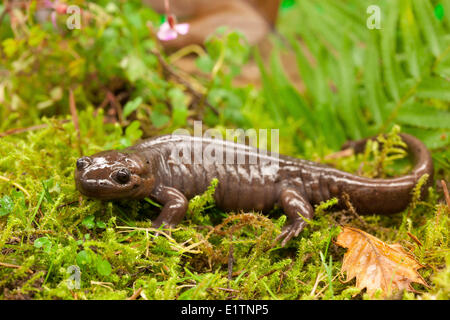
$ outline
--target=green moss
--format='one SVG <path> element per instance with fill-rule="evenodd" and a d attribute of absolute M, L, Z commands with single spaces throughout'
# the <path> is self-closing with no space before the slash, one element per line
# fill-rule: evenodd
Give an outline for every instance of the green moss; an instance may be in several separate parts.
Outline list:
<path fill-rule="evenodd" d="M 234 87 L 233 81 L 249 55 L 250 47 L 235 33 L 209 38 L 197 64 L 203 75 L 180 75 L 207 98 L 198 99 L 173 76 L 167 76 L 163 66 L 151 51 L 158 49 L 146 23 L 159 24 L 160 16 L 139 2 L 101 1 L 93 12 L 82 0 L 79 5 L 93 16 L 92 22 L 73 32 L 61 32 L 34 20 L 32 12 L 27 12 L 25 21 L 14 30 L 7 14 L 0 27 L 0 131 L 43 124 L 40 129 L 0 137 L 0 299 L 125 299 L 141 288 L 142 299 L 368 299 L 367 295 L 357 289 L 354 282 L 340 282 L 340 267 L 345 250 L 333 244 L 342 223 L 363 229 L 387 242 L 399 242 L 414 253 L 425 267 L 420 272 L 431 287 L 414 287 L 420 293 L 405 293 L 402 299 L 449 299 L 449 208 L 441 201 L 442 193 L 432 186 L 428 200 L 419 200 L 426 177 L 422 177 L 414 191 L 412 205 L 404 212 L 390 216 L 375 215 L 359 217 L 332 209 L 336 198 L 315 207 L 315 216 L 301 234 L 282 248 L 272 243 L 286 221 L 286 217 L 277 209 L 265 216 L 254 212 L 225 213 L 213 205 L 214 182 L 206 193 L 191 200 L 186 218 L 171 234 L 155 236 L 150 223 L 160 209 L 149 201 L 101 202 L 82 198 L 75 188 L 73 174 L 75 161 L 80 155 L 130 146 L 143 135 L 167 133 L 178 127 L 189 128 L 192 120 L 202 118 L 206 125 L 223 131 L 227 128 L 280 128 L 279 152 L 327 163 L 343 170 L 371 177 L 386 177 L 403 173 L 410 169 L 394 122 L 398 121 L 404 130 L 417 136 L 431 148 L 438 179 L 449 180 L 447 89 L 445 59 L 435 59 L 425 40 L 415 41 L 417 48 L 400 45 L 385 49 L 388 38 L 369 36 L 373 31 L 360 28 L 360 21 L 340 4 L 323 12 L 331 21 L 345 13 L 350 27 L 358 31 L 343 45 L 337 41 L 348 36 L 348 28 L 317 28 L 317 20 L 306 17 L 314 13 L 311 1 L 298 1 L 279 21 L 279 31 L 288 39 L 304 39 L 302 46 L 291 40 L 302 80 L 300 92 L 289 79 L 279 58 L 282 43 L 275 44 L 270 61 L 259 60 L 262 78 L 261 90 L 254 86 Z M 350 136 L 355 139 L 387 131 L 376 141 L 368 143 L 365 154 L 326 158 Z M 123 98 L 124 113 L 119 125 L 103 115 L 103 109 L 116 112 L 116 108 L 97 107 L 98 116 L 94 116 L 94 106 L 103 106 L 108 93 Z M 69 115 L 67 88 L 73 88 L 79 116 L 79 138 Z M 423 9 L 401 10 L 392 2 L 393 21 L 406 21 L 401 16 L 406 12 L 418 28 L 424 28 L 414 14 Z M 404 26 L 392 24 L 392 38 L 401 44 L 412 43 Z M 312 67 L 302 48 L 308 48 L 316 63 Z M 79 268 L 79 289 L 75 286 L 73 267 Z M 206 105 L 206 101 L 220 111 L 217 117 Z M 426 63 L 416 64 L 417 51 Z M 395 78 L 397 68 L 404 76 Z M 299 16 L 305 22 L 298 26 Z"/>
<path fill-rule="evenodd" d="M 77 138 L 71 123 L 61 125 L 49 120 L 47 128 L 20 136 L 11 136 L 0 140 L 0 175 L 10 179 L 0 184 L 0 193 L 14 200 L 14 204 L 9 213 L 0 218 L 0 245 L 2 249 L 1 262 L 15 265 L 14 272 L 9 268 L 0 267 L 0 297 L 5 298 L 17 298 L 19 294 L 38 299 L 123 299 L 132 295 L 138 288 L 142 288 L 141 297 L 149 299 L 224 299 L 230 297 L 237 299 L 351 299 L 363 297 L 353 283 L 344 284 L 339 281 L 339 272 L 344 251 L 332 243 L 339 232 L 335 219 L 340 218 L 330 208 L 337 200 L 327 201 L 316 208 L 316 216 L 298 238 L 294 239 L 285 247 L 270 247 L 285 221 L 285 216 L 264 216 L 256 213 L 240 214 L 225 214 L 214 209 L 212 196 L 215 184 L 203 195 L 191 200 L 189 217 L 168 237 L 155 236 L 151 229 L 150 215 L 142 214 L 143 208 L 153 209 L 147 202 L 130 201 L 111 203 L 81 199 L 74 186 L 73 176 L 74 164 L 78 155 L 76 146 Z M 421 273 L 430 284 L 431 288 L 418 288 L 423 298 L 448 299 L 449 284 L 448 277 L 448 207 L 436 202 L 436 197 L 432 192 L 429 200 L 417 202 L 402 214 L 392 217 L 367 216 L 362 218 L 370 228 L 369 232 L 388 241 L 399 241 L 411 249 L 423 264 L 428 266 Z M 127 136 L 113 124 L 97 127 L 101 134 L 86 125 L 81 132 L 82 141 L 88 154 L 109 147 L 120 147 L 114 143 Z M 80 289 L 70 289 L 68 267 L 78 265 L 81 271 Z M 80 122 L 85 123 L 101 122 L 101 115 L 93 119 L 88 111 L 80 113 Z M 233 251 L 232 278 L 228 279 L 229 250 Z M 420 239 L 422 247 L 412 242 L 408 231 Z M 13 183 L 20 185 L 25 191 L 17 191 Z M 216 216 L 217 223 L 212 223 L 208 216 Z M 409 292 L 404 299 L 415 298 Z"/>

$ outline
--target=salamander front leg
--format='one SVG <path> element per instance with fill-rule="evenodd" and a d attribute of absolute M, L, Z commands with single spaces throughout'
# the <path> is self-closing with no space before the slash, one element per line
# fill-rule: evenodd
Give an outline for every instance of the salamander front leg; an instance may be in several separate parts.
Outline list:
<path fill-rule="evenodd" d="M 314 212 L 314 210 L 310 203 L 295 189 L 286 189 L 281 192 L 280 198 L 280 202 L 283 209 L 288 218 L 287 224 L 283 227 L 281 234 L 275 239 L 275 243 L 283 238 L 281 245 L 284 247 L 288 241 L 294 237 L 298 236 L 301 231 L 302 231 L 306 224 L 303 218 L 312 219 Z"/>
<path fill-rule="evenodd" d="M 188 208 L 188 201 L 184 195 L 178 190 L 170 187 L 159 187 L 152 193 L 152 197 L 157 201 L 163 205 L 163 209 L 159 215 L 152 223 L 152 227 L 157 228 L 163 225 L 167 228 L 172 228 L 178 224 L 184 217 Z"/>

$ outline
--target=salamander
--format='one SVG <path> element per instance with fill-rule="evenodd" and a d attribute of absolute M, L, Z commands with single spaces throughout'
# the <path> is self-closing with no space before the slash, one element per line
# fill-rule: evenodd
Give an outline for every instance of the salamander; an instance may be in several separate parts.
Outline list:
<path fill-rule="evenodd" d="M 421 141 L 409 134 L 400 134 L 414 160 L 414 166 L 410 173 L 403 176 L 385 179 L 361 177 L 326 165 L 288 156 L 266 152 L 262 150 L 230 141 L 185 135 L 167 135 L 149 139 L 126 149 L 104 151 L 93 155 L 79 158 L 76 163 L 75 176 L 76 186 L 80 193 L 88 197 L 105 200 L 126 199 L 141 199 L 148 197 L 162 205 L 161 213 L 152 223 L 152 227 L 158 228 L 162 226 L 170 229 L 181 222 L 187 210 L 189 199 L 201 194 L 209 187 L 212 179 L 218 178 L 214 196 L 216 206 L 226 211 L 241 210 L 245 211 L 252 210 L 266 212 L 276 207 L 281 207 L 288 219 L 275 241 L 281 241 L 282 246 L 302 231 L 306 224 L 303 218 L 312 219 L 314 212 L 313 206 L 334 197 L 338 198 L 338 204 L 347 196 L 359 214 L 390 214 L 403 211 L 411 200 L 411 193 L 421 175 L 428 174 L 429 178 L 427 184 L 423 186 L 422 195 L 426 195 L 433 176 L 433 165 L 430 153 Z M 368 138 L 347 144 L 357 152 L 362 152 Z"/>

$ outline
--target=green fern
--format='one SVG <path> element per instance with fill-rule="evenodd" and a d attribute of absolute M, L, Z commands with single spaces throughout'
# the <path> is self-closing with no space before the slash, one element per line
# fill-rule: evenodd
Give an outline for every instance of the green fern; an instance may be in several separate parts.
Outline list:
<path fill-rule="evenodd" d="M 272 113 L 280 126 L 286 125 L 287 118 L 304 119 L 299 129 L 305 137 L 313 141 L 325 142 L 329 147 L 336 149 L 347 139 L 354 139 L 387 132 L 397 123 L 402 125 L 402 131 L 418 136 L 430 149 L 440 149 L 433 152 L 435 159 L 442 160 L 437 164 L 447 170 L 450 166 L 446 157 L 450 143 L 450 36 L 450 0 L 441 1 L 445 17 L 441 19 L 434 13 L 437 2 L 428 0 L 376 1 L 381 11 L 381 30 L 366 28 L 367 8 L 373 1 L 350 1 L 305 0 L 297 2 L 292 10 L 282 13 L 279 19 L 279 30 L 289 41 L 289 46 L 277 41 L 275 55 L 287 50 L 295 54 L 299 73 L 305 88 L 301 93 L 286 77 L 281 75 L 285 72 L 280 63 L 272 63 L 269 68 L 260 61 L 259 65 L 263 75 L 263 92 L 270 95 L 268 112 Z"/>

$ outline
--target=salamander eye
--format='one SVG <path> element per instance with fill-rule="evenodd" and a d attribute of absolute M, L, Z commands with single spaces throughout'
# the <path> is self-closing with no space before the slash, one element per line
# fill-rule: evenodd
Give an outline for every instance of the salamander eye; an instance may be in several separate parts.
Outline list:
<path fill-rule="evenodd" d="M 89 158 L 87 157 L 81 157 L 83 158 L 79 158 L 76 163 L 76 166 L 78 170 L 81 170 L 87 167 L 90 163 L 91 162 Z"/>
<path fill-rule="evenodd" d="M 128 169 L 124 168 L 119 170 L 118 170 L 115 175 L 115 179 L 120 183 L 124 184 L 128 182 L 130 179 L 130 173 Z"/>

